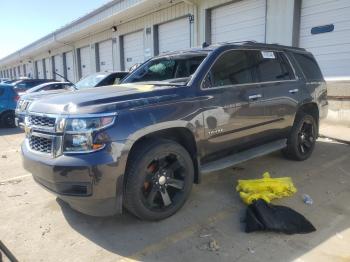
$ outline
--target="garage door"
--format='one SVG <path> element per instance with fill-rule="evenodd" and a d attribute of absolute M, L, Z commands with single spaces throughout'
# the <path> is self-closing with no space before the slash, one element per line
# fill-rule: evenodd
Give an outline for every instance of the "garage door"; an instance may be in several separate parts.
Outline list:
<path fill-rule="evenodd" d="M 186 49 L 190 47 L 190 23 L 188 18 L 182 18 L 184 19 L 179 19 L 171 22 L 159 25 L 158 29 L 159 47 L 159 53 L 170 51 L 174 51 Z"/>
<path fill-rule="evenodd" d="M 216 43 L 228 41 L 239 41 L 252 40 L 260 42 L 265 42 L 265 32 L 266 10 L 266 0 L 245 0 L 212 9 L 211 16 L 211 39 L 212 43 Z"/>
<path fill-rule="evenodd" d="M 124 49 L 124 65 L 126 70 L 127 70 L 135 64 L 144 62 L 144 46 L 143 31 L 139 31 L 131 34 L 126 35 L 125 34 L 123 43 Z"/>
<path fill-rule="evenodd" d="M 65 54 L 66 64 L 66 76 L 69 81 L 74 82 L 74 67 L 73 56 L 73 52 L 68 52 Z"/>
<path fill-rule="evenodd" d="M 81 75 L 82 78 L 90 74 L 91 72 L 91 66 L 90 51 L 90 47 L 88 46 L 89 47 L 84 47 L 80 49 L 80 53 Z"/>
<path fill-rule="evenodd" d="M 44 70 L 42 60 L 38 60 L 37 63 L 37 74 L 38 72 L 37 78 L 42 79 L 44 78 Z"/>
<path fill-rule="evenodd" d="M 99 48 L 99 66 L 100 72 L 114 71 L 113 70 L 113 47 L 112 40 L 107 40 L 109 41 L 100 42 L 98 46 Z"/>
<path fill-rule="evenodd" d="M 64 75 L 63 70 L 63 60 L 62 55 L 56 55 L 55 57 L 54 55 L 55 68 L 55 72 L 58 74 L 63 76 Z M 62 77 L 58 76 L 59 75 L 54 75 L 54 78 L 57 80 L 63 80 Z"/>
<path fill-rule="evenodd" d="M 52 69 L 51 60 L 50 58 L 46 58 L 45 61 L 46 79 L 47 77 L 47 79 L 51 79 L 53 78 L 52 75 Z"/>
<path fill-rule="evenodd" d="M 350 79 L 350 1 L 346 0 L 331 1 L 305 0 L 302 3 L 301 17 L 300 34 L 300 46 L 305 48 L 314 54 L 319 64 L 326 79 L 343 78 Z"/>
<path fill-rule="evenodd" d="M 27 71 L 27 76 L 33 78 L 34 76 L 35 78 L 34 73 L 33 63 L 28 63 L 26 67 Z"/>

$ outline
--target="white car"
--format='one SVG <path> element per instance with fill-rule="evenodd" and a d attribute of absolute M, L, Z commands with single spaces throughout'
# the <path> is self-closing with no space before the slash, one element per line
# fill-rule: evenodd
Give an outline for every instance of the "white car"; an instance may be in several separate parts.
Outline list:
<path fill-rule="evenodd" d="M 19 93 L 19 95 L 25 94 L 29 94 L 37 92 L 45 91 L 62 90 L 69 90 L 74 89 L 73 84 L 69 82 L 49 82 L 41 84 L 29 89 L 23 93 Z"/>

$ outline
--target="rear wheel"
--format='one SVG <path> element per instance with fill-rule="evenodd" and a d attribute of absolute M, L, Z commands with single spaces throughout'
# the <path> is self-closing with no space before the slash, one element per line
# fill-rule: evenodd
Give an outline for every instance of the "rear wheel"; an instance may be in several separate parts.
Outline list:
<path fill-rule="evenodd" d="M 193 162 L 188 152 L 180 145 L 173 141 L 160 139 L 158 140 L 150 141 L 140 144 L 133 152 L 128 161 L 128 165 L 126 175 L 126 183 L 124 195 L 124 199 L 125 207 L 132 213 L 138 217 L 145 220 L 161 220 L 174 214 L 182 207 L 189 195 L 193 184 L 194 174 Z"/>
<path fill-rule="evenodd" d="M 289 158 L 296 160 L 301 161 L 305 160 L 310 157 L 314 149 L 316 141 L 317 135 L 317 125 L 316 121 L 313 116 L 303 113 L 298 115 L 294 124 L 288 140 L 287 148 L 283 151 L 285 155 Z"/>
<path fill-rule="evenodd" d="M 3 113 L 1 116 L 0 120 L 1 126 L 5 127 L 14 128 L 15 126 L 15 113 L 11 111 L 10 111 Z"/>

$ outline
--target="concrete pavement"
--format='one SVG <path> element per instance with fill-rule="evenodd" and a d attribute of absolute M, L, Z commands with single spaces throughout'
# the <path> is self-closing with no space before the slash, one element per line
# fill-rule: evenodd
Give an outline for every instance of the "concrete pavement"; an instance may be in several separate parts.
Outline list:
<path fill-rule="evenodd" d="M 21 261 L 221 261 L 350 261 L 350 190 L 350 146 L 327 139 L 318 139 L 314 154 L 308 161 L 296 162 L 284 159 L 279 152 L 274 153 L 204 177 L 202 184 L 195 186 L 187 203 L 177 214 L 168 219 L 157 223 L 143 222 L 126 213 L 120 217 L 98 218 L 86 216 L 75 211 L 36 184 L 30 175 L 21 167 L 19 145 L 24 135 L 16 129 L 12 130 L 0 129 L 0 238 L 17 257 Z M 238 179 L 259 178 L 264 171 L 269 171 L 273 177 L 291 176 L 299 192 L 292 197 L 279 200 L 273 203 L 291 207 L 306 216 L 318 228 L 315 233 L 304 235 L 287 235 L 263 232 L 247 234 L 243 231 L 245 225 L 241 223 L 246 207 L 242 203 L 234 189 Z M 315 202 L 312 206 L 305 205 L 302 200 L 302 193 L 308 193 Z"/>

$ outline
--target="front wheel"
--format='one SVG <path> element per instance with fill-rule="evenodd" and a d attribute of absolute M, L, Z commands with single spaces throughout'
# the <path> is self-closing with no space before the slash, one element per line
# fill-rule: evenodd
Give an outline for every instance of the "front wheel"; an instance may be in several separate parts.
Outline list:
<path fill-rule="evenodd" d="M 125 178 L 126 182 L 124 196 L 124 205 L 129 211 L 141 219 L 148 220 L 160 220 L 170 216 L 177 212 L 183 205 L 189 196 L 192 186 L 194 178 L 194 169 L 192 159 L 187 150 L 174 141 L 159 139 L 138 144 L 129 159 Z"/>
<path fill-rule="evenodd" d="M 282 151 L 287 157 L 295 160 L 302 161 L 308 159 L 311 155 L 315 147 L 316 140 L 317 136 L 317 125 L 316 121 L 313 116 L 303 113 L 302 113 L 297 116 L 294 124 L 291 131 L 287 144 L 287 148 Z"/>
<path fill-rule="evenodd" d="M 2 114 L 0 119 L 1 125 L 1 126 L 6 127 L 12 128 L 16 127 L 15 122 L 15 116 L 14 112 L 10 111 L 8 112 L 6 112 Z"/>

